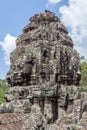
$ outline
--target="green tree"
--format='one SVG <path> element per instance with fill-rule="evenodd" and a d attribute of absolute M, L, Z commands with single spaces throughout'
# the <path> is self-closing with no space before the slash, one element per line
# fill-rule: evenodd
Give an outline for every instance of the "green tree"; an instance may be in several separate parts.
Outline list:
<path fill-rule="evenodd" d="M 6 92 L 7 90 L 8 92 L 9 87 L 7 85 L 6 80 L 1 80 L 0 78 L 0 104 L 4 102 L 5 102 L 5 100 L 4 96 Z"/>
<path fill-rule="evenodd" d="M 84 90 L 85 89 L 87 92 L 87 60 L 83 60 L 85 61 L 81 62 L 81 76 L 82 74 L 80 84 Z"/>

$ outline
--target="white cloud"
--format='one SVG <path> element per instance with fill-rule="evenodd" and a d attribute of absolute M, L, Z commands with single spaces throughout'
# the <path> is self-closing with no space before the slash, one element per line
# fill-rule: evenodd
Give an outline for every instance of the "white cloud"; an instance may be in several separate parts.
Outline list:
<path fill-rule="evenodd" d="M 52 5 L 54 5 L 60 2 L 62 0 L 48 0 L 47 6 Z"/>
<path fill-rule="evenodd" d="M 80 54 L 85 56 L 87 59 L 87 42 L 86 44 L 87 40 L 87 0 L 68 0 L 68 5 L 63 5 L 65 6 L 60 7 L 60 11 L 61 15 L 62 15 L 61 20 L 66 26 L 70 28 L 70 34 L 75 44 L 75 48 L 79 51 Z"/>
<path fill-rule="evenodd" d="M 1 46 L 4 53 L 4 57 L 5 63 L 6 65 L 10 65 L 10 54 L 13 50 L 14 48 L 15 50 L 16 44 L 15 43 L 16 37 L 12 36 L 9 34 L 7 34 L 2 42 L 1 40 L 0 42 L 0 46 Z"/>

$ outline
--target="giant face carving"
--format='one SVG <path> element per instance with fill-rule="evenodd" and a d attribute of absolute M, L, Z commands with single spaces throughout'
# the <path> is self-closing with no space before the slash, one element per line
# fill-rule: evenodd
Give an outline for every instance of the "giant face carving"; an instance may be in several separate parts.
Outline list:
<path fill-rule="evenodd" d="M 30 19 L 30 24 L 25 27 L 23 31 L 23 34 L 18 37 L 16 41 L 16 45 L 17 45 L 16 49 L 11 53 L 11 65 L 10 70 L 7 75 L 7 79 L 8 83 L 12 86 L 16 86 L 19 85 L 21 86 L 26 85 L 24 86 L 30 85 L 34 85 L 38 84 L 42 82 L 55 82 L 53 83 L 61 82 L 61 84 L 67 84 L 69 85 L 74 84 L 78 85 L 80 80 L 80 67 L 79 56 L 76 50 L 73 49 L 73 44 L 72 40 L 69 36 L 66 28 L 62 25 L 60 21 L 52 12 L 46 11 L 46 12 L 42 14 L 38 14 L 34 16 Z"/>

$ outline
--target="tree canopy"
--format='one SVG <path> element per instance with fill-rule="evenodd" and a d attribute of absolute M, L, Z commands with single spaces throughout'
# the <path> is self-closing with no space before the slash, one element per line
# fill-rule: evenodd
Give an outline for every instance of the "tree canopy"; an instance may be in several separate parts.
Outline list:
<path fill-rule="evenodd" d="M 81 85 L 83 89 L 87 91 L 87 60 L 86 59 L 82 59 L 83 61 L 81 63 L 81 76 L 82 74 L 80 84 Z"/>
<path fill-rule="evenodd" d="M 4 102 L 5 102 L 5 100 L 4 96 L 6 92 L 7 91 L 8 91 L 9 86 L 8 88 L 6 81 L 7 80 L 4 80 L 0 79 L 0 104 Z"/>

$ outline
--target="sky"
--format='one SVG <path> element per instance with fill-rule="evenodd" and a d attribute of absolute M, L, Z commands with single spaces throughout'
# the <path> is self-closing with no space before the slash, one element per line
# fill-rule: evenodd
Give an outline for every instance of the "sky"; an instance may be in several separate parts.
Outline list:
<path fill-rule="evenodd" d="M 86 60 L 87 58 L 87 47 L 86 43 L 87 39 L 87 0 L 0 0 L 0 79 L 5 79 L 6 77 L 6 75 L 10 67 L 10 54 L 16 47 L 15 41 L 17 37 L 21 34 L 22 34 L 22 30 L 24 26 L 26 26 L 29 22 L 29 18 L 35 14 L 44 12 L 44 10 L 49 10 L 53 12 L 60 18 L 61 22 L 65 25 L 69 32 L 69 34 L 71 37 L 74 43 L 74 48 L 79 52 L 80 56 L 85 56 Z"/>

